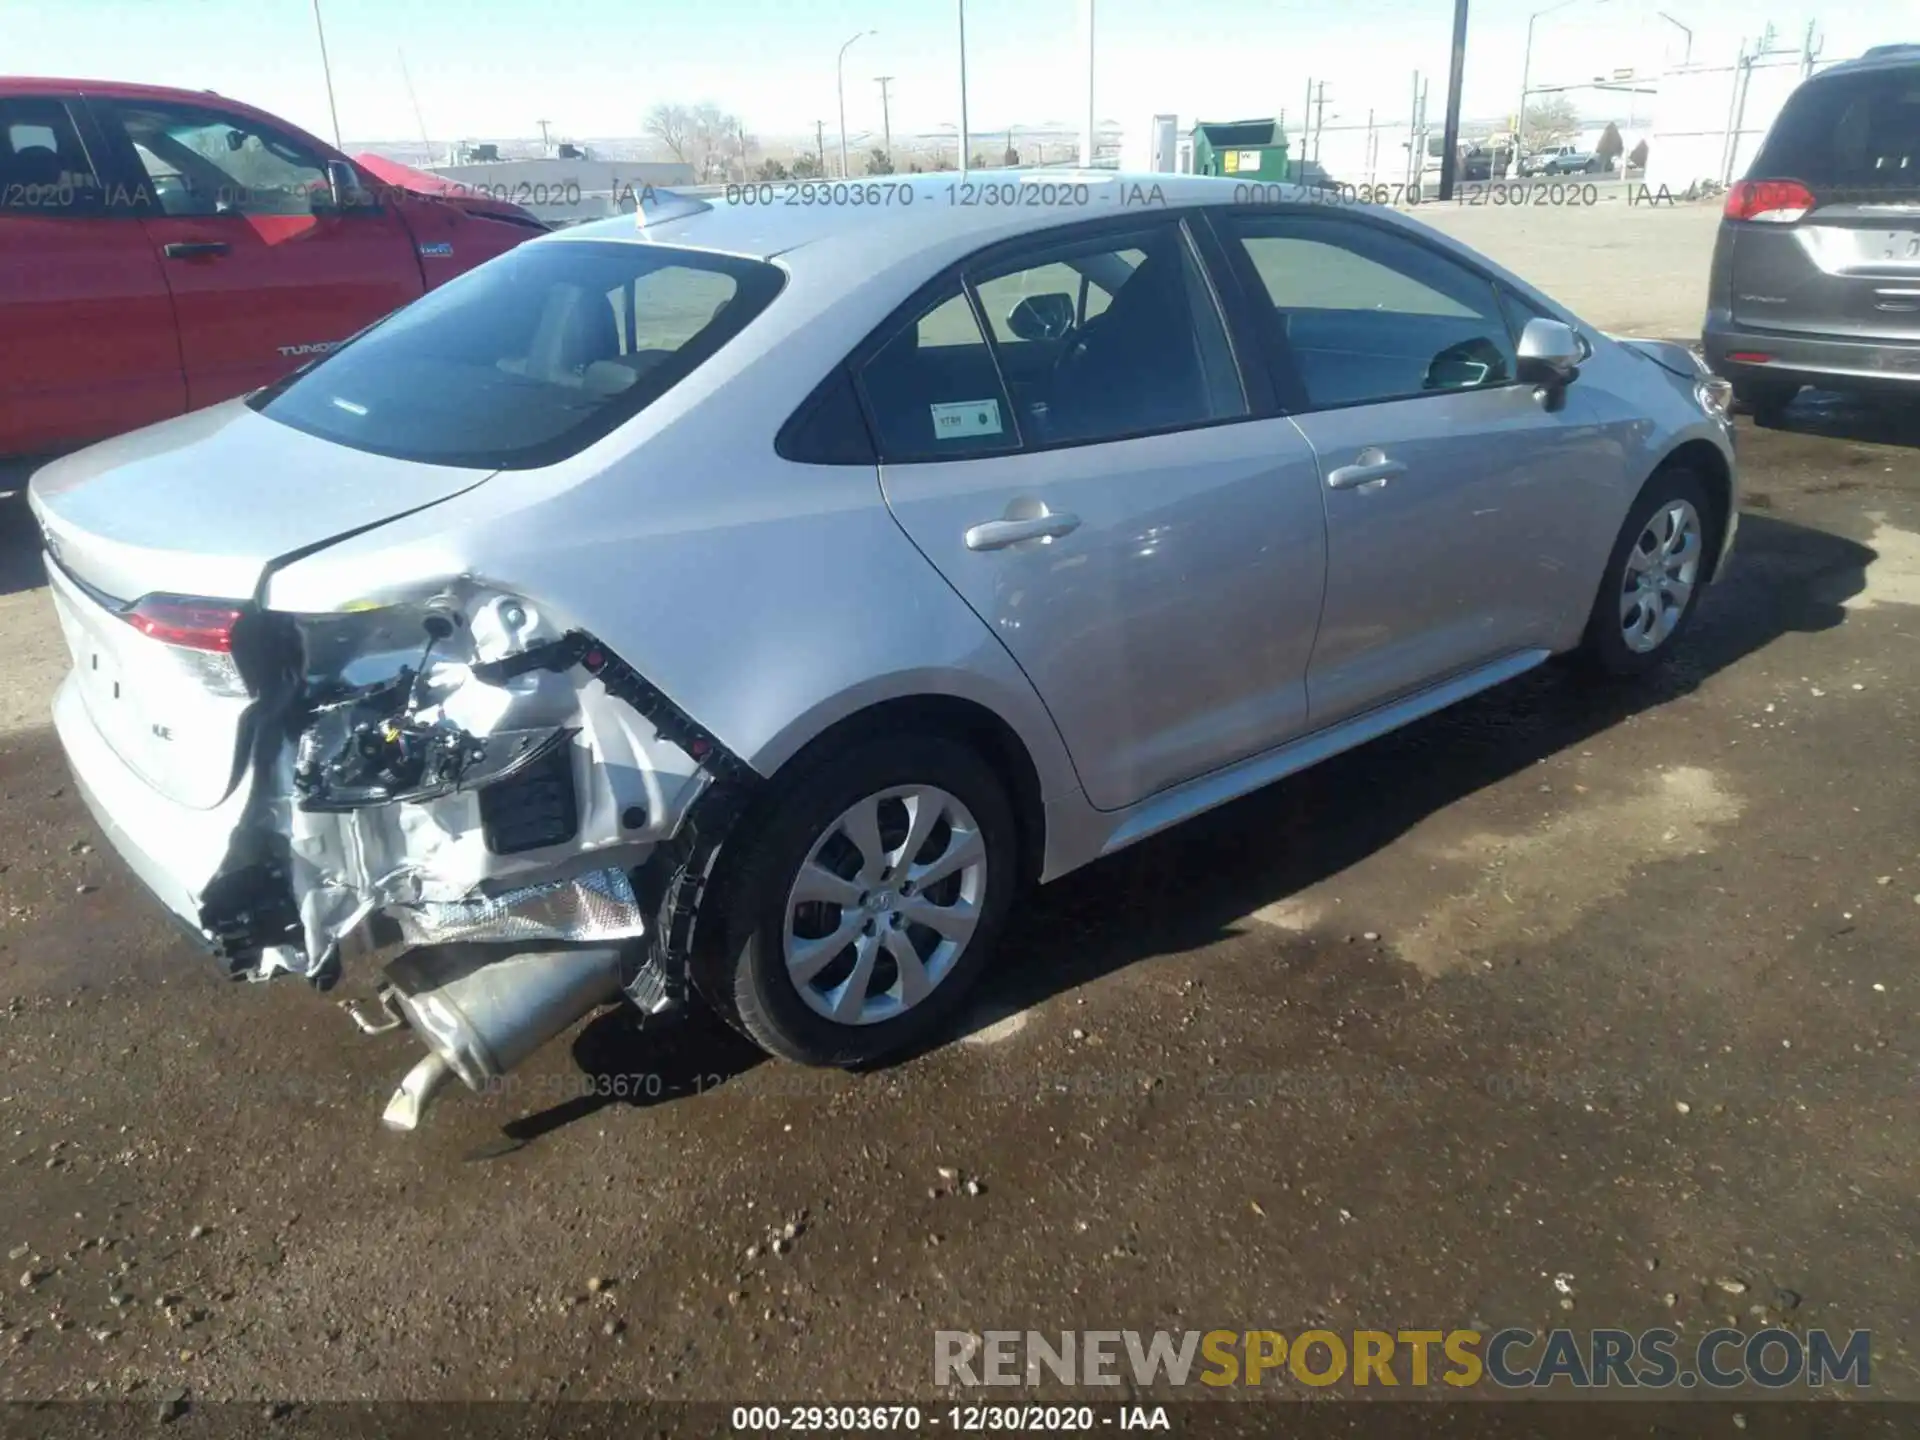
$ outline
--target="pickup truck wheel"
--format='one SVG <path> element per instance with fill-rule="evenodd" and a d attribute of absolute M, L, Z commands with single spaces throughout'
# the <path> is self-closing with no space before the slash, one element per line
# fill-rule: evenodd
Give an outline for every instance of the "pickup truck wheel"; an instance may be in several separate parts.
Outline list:
<path fill-rule="evenodd" d="M 908 1048 L 950 1019 L 985 966 L 1017 884 L 1016 823 L 1004 786 L 989 765 L 968 747 L 944 737 L 907 735 L 877 740 L 825 756 L 791 782 L 756 826 L 725 892 L 727 938 L 702 978 L 702 989 L 732 1023 L 771 1054 L 808 1065 L 858 1066 Z"/>
<path fill-rule="evenodd" d="M 1652 670 L 1671 654 L 1693 617 L 1705 578 L 1709 546 L 1717 541 L 1723 521 L 1701 480 L 1690 469 L 1674 465 L 1651 476 L 1629 513 L 1610 553 L 1578 657 L 1589 669 L 1611 677 L 1635 677 Z"/>

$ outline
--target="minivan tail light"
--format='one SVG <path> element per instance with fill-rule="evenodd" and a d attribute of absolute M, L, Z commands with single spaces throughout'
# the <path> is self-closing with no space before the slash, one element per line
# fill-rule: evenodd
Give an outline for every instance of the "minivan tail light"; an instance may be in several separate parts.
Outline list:
<path fill-rule="evenodd" d="M 1786 179 L 1740 181 L 1729 190 L 1723 211 L 1724 219 L 1768 223 L 1791 223 L 1797 221 L 1814 208 L 1815 198 L 1811 190 L 1799 181 Z"/>
<path fill-rule="evenodd" d="M 175 596 L 149 595 L 122 613 L 122 618 L 149 637 L 176 648 L 224 654 L 231 653 L 234 628 L 243 612 L 226 602 Z"/>

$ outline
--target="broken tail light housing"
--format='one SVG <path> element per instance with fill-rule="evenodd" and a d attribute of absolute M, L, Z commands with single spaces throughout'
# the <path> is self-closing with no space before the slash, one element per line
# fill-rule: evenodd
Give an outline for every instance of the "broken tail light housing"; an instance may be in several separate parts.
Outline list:
<path fill-rule="evenodd" d="M 1766 223 L 1794 223 L 1814 208 L 1815 198 L 1810 189 L 1799 181 L 1790 179 L 1745 180 L 1732 186 L 1728 192 L 1723 211 L 1724 218 L 1739 221 Z"/>
<path fill-rule="evenodd" d="M 148 595 L 122 613 L 122 618 L 149 637 L 176 648 L 230 654 L 233 644 L 233 631 L 243 612 L 226 602 L 167 595 Z"/>
<path fill-rule="evenodd" d="M 244 696 L 250 692 L 233 653 L 235 631 L 245 612 L 229 601 L 172 595 L 147 595 L 120 613 L 120 618 L 144 635 L 162 644 L 183 672 L 212 694 L 230 697 Z"/>

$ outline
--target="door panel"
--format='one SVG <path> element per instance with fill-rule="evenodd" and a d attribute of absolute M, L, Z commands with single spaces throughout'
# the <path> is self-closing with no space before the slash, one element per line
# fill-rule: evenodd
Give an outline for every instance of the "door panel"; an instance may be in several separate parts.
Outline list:
<path fill-rule="evenodd" d="M 1618 455 L 1577 386 L 1556 396 L 1515 381 L 1517 361 L 1511 324 L 1494 282 L 1406 232 L 1376 220 L 1283 212 L 1227 214 L 1219 224 L 1244 294 L 1256 300 L 1264 350 L 1320 465 L 1328 536 L 1327 596 L 1307 680 L 1311 725 L 1322 727 L 1504 654 L 1558 642 L 1585 574 L 1593 493 L 1618 483 Z"/>
<path fill-rule="evenodd" d="M 412 236 L 390 204 L 335 212 L 327 203 L 326 157 L 240 114 L 209 107 L 130 102 L 96 107 L 148 179 L 141 223 L 172 293 L 191 408 L 200 408 L 268 383 L 424 292 Z"/>
<path fill-rule="evenodd" d="M 1586 533 L 1598 494 L 1613 495 L 1617 458 L 1576 382 L 1557 411 L 1547 409 L 1528 386 L 1508 386 L 1331 410 L 1297 417 L 1328 479 L 1372 450 L 1405 468 L 1378 481 L 1326 489 L 1329 565 L 1326 601 L 1308 680 L 1312 724 L 1318 728 L 1505 653 L 1554 643 L 1564 627 L 1568 605 L 1588 588 Z"/>
<path fill-rule="evenodd" d="M 1298 732 L 1306 718 L 1304 678 L 1324 586 L 1325 530 L 1313 451 L 1287 419 L 1253 419 L 1207 274 L 1177 218 L 1078 226 L 988 253 L 947 290 L 936 290 L 860 367 L 860 388 L 875 426 L 885 498 L 900 525 L 1024 669 L 1058 724 L 1090 803 L 1108 811 L 1277 744 Z M 1052 296 L 1045 325 L 1005 319 L 1027 296 Z"/>
<path fill-rule="evenodd" d="M 176 415 L 185 408 L 185 389 L 171 302 L 161 269 L 135 219 L 111 212 L 95 159 L 83 145 L 66 104 L 56 99 L 18 97 L 0 100 L 0 337 L 0 455 L 48 453 Z"/>
<path fill-rule="evenodd" d="M 1306 720 L 1305 676 L 1324 584 L 1325 534 L 1313 454 L 1289 421 L 1274 419 L 1039 453 L 882 467 L 885 496 L 900 524 L 1020 662 L 1054 716 L 1091 804 L 1110 810 L 1278 743 L 1299 732 Z M 1042 512 L 1079 521 L 1069 532 L 986 550 L 969 549 L 966 536 L 975 525 Z"/>

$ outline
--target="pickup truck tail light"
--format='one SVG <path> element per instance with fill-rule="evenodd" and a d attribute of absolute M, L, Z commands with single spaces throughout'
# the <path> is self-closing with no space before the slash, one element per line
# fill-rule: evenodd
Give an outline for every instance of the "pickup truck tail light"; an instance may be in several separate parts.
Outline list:
<path fill-rule="evenodd" d="M 1799 220 L 1815 207 L 1815 198 L 1811 191 L 1799 181 L 1788 179 L 1765 179 L 1737 182 L 1728 192 L 1723 212 L 1724 218 L 1732 220 L 1769 223 L 1791 223 Z"/>

